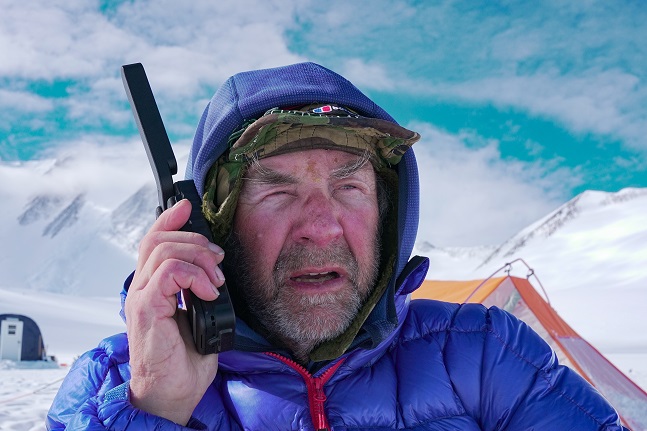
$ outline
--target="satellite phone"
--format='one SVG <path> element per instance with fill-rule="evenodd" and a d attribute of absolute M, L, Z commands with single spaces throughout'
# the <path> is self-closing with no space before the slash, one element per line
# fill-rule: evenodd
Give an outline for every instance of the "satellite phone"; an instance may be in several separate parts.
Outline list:
<path fill-rule="evenodd" d="M 211 231 L 201 211 L 202 201 L 197 191 L 193 180 L 173 182 L 173 175 L 177 173 L 177 162 L 142 63 L 123 65 L 121 69 L 123 82 L 157 185 L 159 204 L 156 211 L 157 218 L 165 210 L 171 207 L 180 200 L 185 198 L 191 201 L 192 208 L 189 220 L 180 230 L 200 233 L 213 242 Z M 235 316 L 227 286 L 223 284 L 219 289 L 220 295 L 215 301 L 205 301 L 199 298 L 191 290 L 183 290 L 183 301 L 187 309 L 194 342 L 199 353 L 205 355 L 233 349 L 235 324 Z"/>

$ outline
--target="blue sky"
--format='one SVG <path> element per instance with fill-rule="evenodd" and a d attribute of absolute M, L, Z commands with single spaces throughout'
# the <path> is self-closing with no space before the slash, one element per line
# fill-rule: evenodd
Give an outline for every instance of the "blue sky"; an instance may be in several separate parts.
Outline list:
<path fill-rule="evenodd" d="M 389 1 L 383 0 L 361 1 L 198 0 L 181 5 L 177 1 L 0 0 L 0 160 L 4 163 L 49 157 L 75 145 L 120 146 L 139 139 L 119 76 L 121 64 L 143 62 L 173 142 L 180 146 L 189 142 L 202 110 L 219 84 L 238 71 L 312 60 L 343 74 L 404 124 L 422 133 L 423 138 L 416 146 L 422 180 L 421 238 L 438 245 L 497 244 L 581 192 L 592 189 L 614 192 L 626 187 L 647 187 L 647 8 L 642 1 Z"/>

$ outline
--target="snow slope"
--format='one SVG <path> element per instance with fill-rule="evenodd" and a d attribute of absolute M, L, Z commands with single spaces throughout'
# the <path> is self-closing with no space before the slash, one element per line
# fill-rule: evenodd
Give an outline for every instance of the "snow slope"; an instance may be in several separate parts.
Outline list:
<path fill-rule="evenodd" d="M 466 250 L 459 257 L 429 253 L 416 249 L 418 253 L 430 256 L 432 263 L 429 278 L 469 279 L 488 276 L 508 262 L 521 258 L 530 265 L 548 293 L 552 305 L 570 325 L 597 347 L 608 353 L 629 353 L 639 350 L 647 353 L 647 325 L 643 310 L 647 300 L 647 189 L 625 189 L 615 194 L 588 191 L 580 195 L 517 234 L 482 259 L 483 254 L 474 257 L 473 250 Z M 453 265 L 444 268 L 445 262 L 458 261 L 467 264 L 462 272 Z M 518 263 L 516 275 L 525 276 L 527 269 Z"/>
<path fill-rule="evenodd" d="M 138 241 L 153 221 L 157 200 L 147 159 L 139 144 L 118 149 L 93 147 L 86 152 L 76 151 L 61 159 L 9 164 L 0 162 L 0 183 L 11 186 L 0 188 L 0 274 L 0 313 L 28 314 L 40 326 L 49 354 L 56 356 L 61 363 L 68 364 L 78 355 L 95 346 L 100 339 L 125 329 L 119 315 L 119 292 L 124 279 L 134 268 Z M 570 325 L 641 386 L 647 390 L 647 314 L 643 311 L 647 300 L 647 189 L 627 189 L 616 193 L 586 192 L 526 228 L 497 247 L 459 248 L 435 248 L 428 238 L 421 238 L 413 252 L 430 257 L 431 267 L 428 279 L 469 279 L 489 276 L 508 262 L 521 258 L 532 267 L 546 290 L 552 305 Z M 0 363 L 0 430 L 42 430 L 44 415 L 67 368 L 30 370 L 5 361 Z M 516 262 L 512 270 L 514 275 L 525 276 L 528 269 Z"/>

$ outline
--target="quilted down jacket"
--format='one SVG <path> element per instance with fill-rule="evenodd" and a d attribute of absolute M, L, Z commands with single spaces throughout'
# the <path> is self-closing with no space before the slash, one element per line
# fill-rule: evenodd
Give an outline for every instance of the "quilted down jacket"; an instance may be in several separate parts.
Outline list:
<path fill-rule="evenodd" d="M 74 364 L 55 399 L 47 417 L 48 430 L 182 430 L 193 429 L 224 430 L 444 430 L 624 430 L 615 411 L 596 390 L 574 372 L 558 364 L 556 355 L 538 335 L 515 317 L 499 309 L 426 300 L 410 301 L 410 293 L 420 286 L 427 272 L 428 260 L 417 257 L 409 260 L 418 224 L 418 188 L 417 169 L 413 151 L 408 151 L 397 168 L 399 180 L 398 241 L 394 275 L 381 301 L 373 309 L 350 348 L 339 358 L 305 367 L 294 362 L 287 353 L 272 347 L 240 319 L 237 323 L 236 350 L 220 354 L 218 373 L 185 427 L 134 408 L 129 401 L 129 358 L 127 334 L 119 334 L 102 341 L 97 348 L 84 354 Z M 342 77 L 318 65 L 305 63 L 280 68 L 243 73 L 230 78 L 215 95 L 200 122 L 187 168 L 187 177 L 195 179 L 199 192 L 203 192 L 206 169 L 225 149 L 227 138 L 245 119 L 255 118 L 269 108 L 321 101 L 343 104 L 364 115 L 394 121 L 391 117 Z M 121 299 L 127 295 L 128 279 Z"/>

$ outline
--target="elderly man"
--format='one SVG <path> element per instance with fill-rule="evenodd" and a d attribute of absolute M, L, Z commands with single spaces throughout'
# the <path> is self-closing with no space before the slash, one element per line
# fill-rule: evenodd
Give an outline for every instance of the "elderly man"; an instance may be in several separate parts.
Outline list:
<path fill-rule="evenodd" d="M 163 213 L 142 241 L 137 268 L 123 291 L 127 333 L 111 337 L 76 361 L 48 414 L 48 429 L 129 430 L 349 430 L 423 429 L 428 430 L 520 430 L 533 429 L 622 430 L 617 414 L 593 388 L 570 369 L 559 365 L 553 352 L 530 328 L 502 310 L 432 301 L 409 301 L 409 294 L 421 284 L 429 262 L 419 256 L 409 260 L 417 228 L 418 206 L 417 166 L 411 147 L 420 136 L 397 125 L 391 117 L 344 78 L 316 64 L 308 63 L 243 73 L 231 77 L 214 96 L 198 127 L 187 171 L 204 199 L 203 212 L 211 225 L 216 245 L 201 235 L 179 231 L 189 217 L 191 204 L 185 200 Z M 202 356 L 194 348 L 185 314 L 177 306 L 177 293 L 188 288 L 205 301 L 215 299 L 226 277 L 237 315 L 234 351 Z"/>

